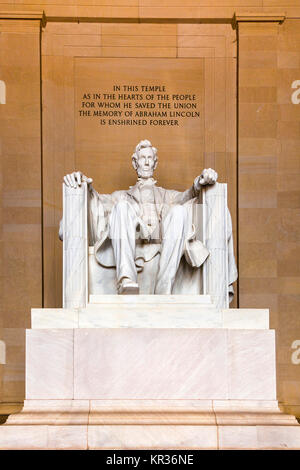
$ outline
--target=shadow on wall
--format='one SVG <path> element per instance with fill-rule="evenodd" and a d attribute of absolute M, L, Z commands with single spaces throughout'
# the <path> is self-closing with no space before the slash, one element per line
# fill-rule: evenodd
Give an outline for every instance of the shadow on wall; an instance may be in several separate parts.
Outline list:
<path fill-rule="evenodd" d="M 0 415 L 0 425 L 5 423 L 9 415 L 8 414 L 6 415 Z"/>

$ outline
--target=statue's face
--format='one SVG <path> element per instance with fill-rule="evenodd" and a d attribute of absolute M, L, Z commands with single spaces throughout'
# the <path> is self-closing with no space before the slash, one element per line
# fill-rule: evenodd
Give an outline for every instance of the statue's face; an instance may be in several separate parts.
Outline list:
<path fill-rule="evenodd" d="M 156 164 L 154 152 L 152 148 L 151 147 L 147 147 L 141 149 L 138 154 L 138 158 L 136 162 L 136 169 L 138 176 L 144 178 L 148 178 L 152 177 Z"/>

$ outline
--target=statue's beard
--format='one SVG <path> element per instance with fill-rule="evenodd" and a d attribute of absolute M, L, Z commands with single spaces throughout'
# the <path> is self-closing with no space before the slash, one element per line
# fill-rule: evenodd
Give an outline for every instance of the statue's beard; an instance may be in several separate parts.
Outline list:
<path fill-rule="evenodd" d="M 138 168 L 137 171 L 137 173 L 138 177 L 143 178 L 150 178 L 152 177 L 154 172 L 153 168 L 145 169 Z"/>

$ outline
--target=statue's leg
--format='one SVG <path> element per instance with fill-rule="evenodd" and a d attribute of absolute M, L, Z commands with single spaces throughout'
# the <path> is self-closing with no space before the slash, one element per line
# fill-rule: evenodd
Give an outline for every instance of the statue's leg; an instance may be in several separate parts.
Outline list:
<path fill-rule="evenodd" d="M 180 261 L 183 254 L 185 241 L 188 229 L 188 211 L 186 207 L 182 205 L 176 205 L 171 208 L 162 222 L 162 242 L 161 253 L 158 276 L 156 281 L 155 294 L 169 294 L 171 293 L 177 270 L 179 266 Z"/>
<path fill-rule="evenodd" d="M 109 221 L 110 230 L 109 234 L 112 243 L 116 264 L 116 270 L 119 292 L 123 293 L 120 289 L 121 284 L 129 279 L 133 283 L 137 283 L 137 270 L 135 264 L 136 231 L 137 223 L 137 216 L 134 210 L 128 201 L 120 201 L 113 206 Z"/>

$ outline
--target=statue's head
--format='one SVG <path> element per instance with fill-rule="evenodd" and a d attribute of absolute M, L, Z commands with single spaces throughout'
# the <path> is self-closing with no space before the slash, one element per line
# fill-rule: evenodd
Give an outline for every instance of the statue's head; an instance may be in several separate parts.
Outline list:
<path fill-rule="evenodd" d="M 132 157 L 132 164 L 137 173 L 139 177 L 146 179 L 152 177 L 154 171 L 157 165 L 158 160 L 157 155 L 157 148 L 153 147 L 150 141 L 146 140 L 141 140 L 138 144 Z"/>

